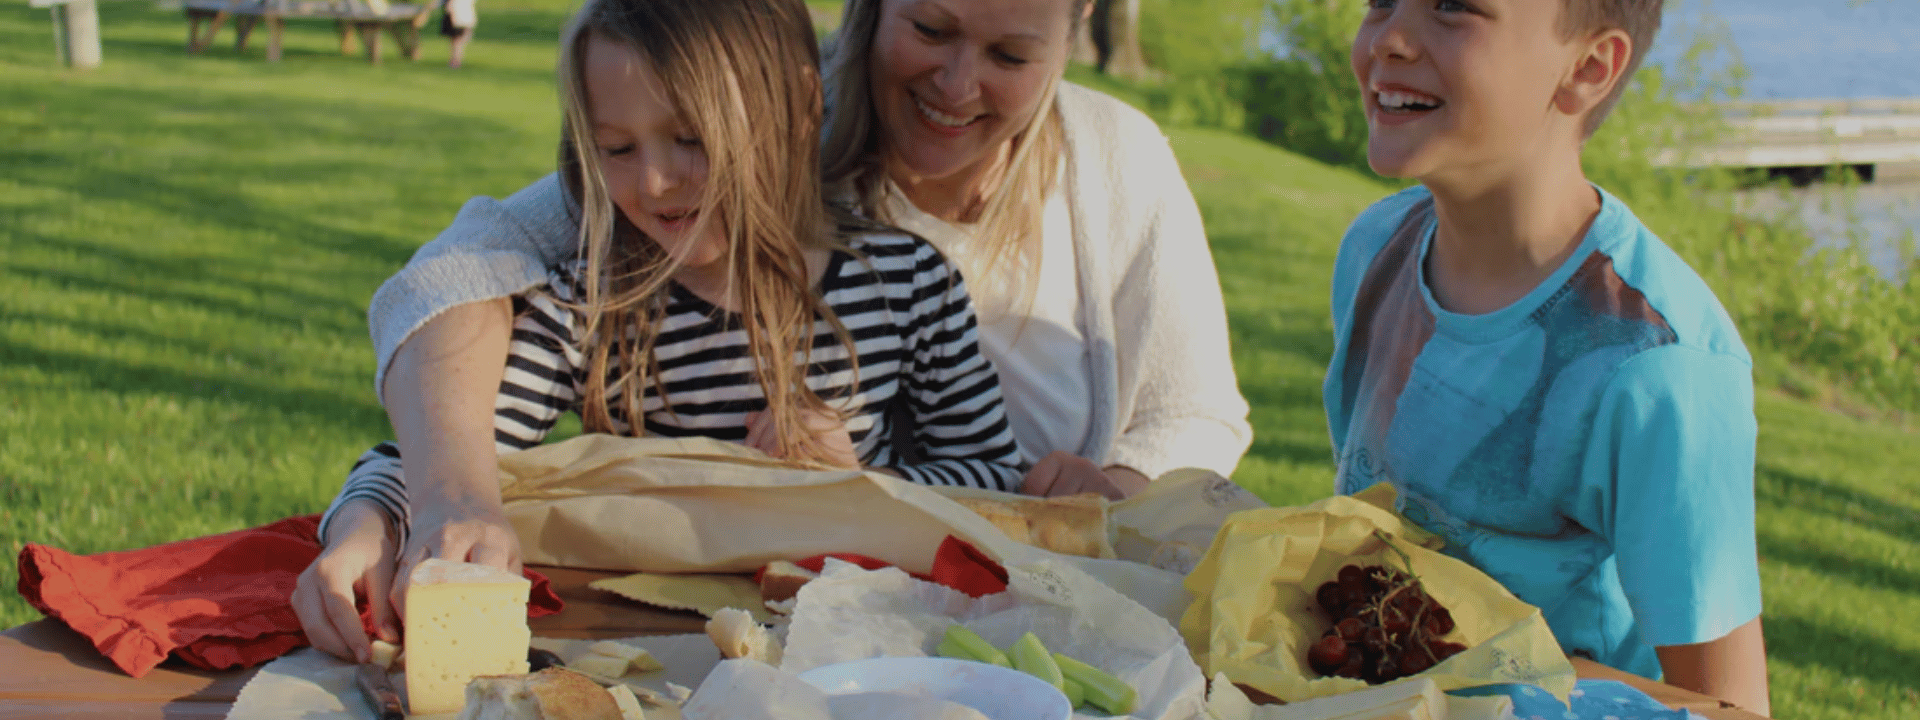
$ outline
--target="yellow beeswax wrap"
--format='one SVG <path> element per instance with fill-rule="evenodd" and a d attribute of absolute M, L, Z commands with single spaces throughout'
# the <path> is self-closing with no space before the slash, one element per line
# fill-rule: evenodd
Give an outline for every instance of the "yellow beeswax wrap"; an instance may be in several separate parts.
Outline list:
<path fill-rule="evenodd" d="M 760 622 L 770 622 L 773 618 L 761 599 L 758 585 L 749 576 L 730 574 L 663 574 L 642 572 L 629 575 L 596 580 L 589 583 L 589 587 L 611 592 L 642 603 L 675 610 L 690 610 L 711 618 L 719 610 L 730 607 L 745 610 Z"/>
<path fill-rule="evenodd" d="M 1221 674 L 1290 703 L 1365 688 L 1363 680 L 1319 676 L 1306 666 L 1306 649 L 1332 625 L 1314 599 L 1315 590 L 1347 564 L 1379 565 L 1411 571 L 1420 577 L 1428 594 L 1450 610 L 1457 627 L 1443 639 L 1468 645 L 1468 649 L 1421 674 L 1446 690 L 1500 683 L 1522 683 L 1540 686 L 1565 701 L 1575 682 L 1575 673 L 1537 608 L 1519 600 L 1485 573 L 1419 543 L 1437 546 L 1438 540 L 1390 510 L 1392 494 L 1375 489 L 1359 497 L 1335 496 L 1303 507 L 1254 509 L 1231 515 L 1184 584 L 1194 598 L 1179 626 L 1196 660 L 1208 674 Z"/>

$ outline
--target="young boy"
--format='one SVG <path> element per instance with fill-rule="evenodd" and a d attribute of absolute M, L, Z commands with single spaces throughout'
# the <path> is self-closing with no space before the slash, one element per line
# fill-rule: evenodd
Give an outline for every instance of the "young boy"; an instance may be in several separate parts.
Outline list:
<path fill-rule="evenodd" d="M 1343 494 L 1383 481 L 1396 486 L 1409 517 L 1446 537 L 1449 552 L 1487 572 L 1524 600 L 1541 608 L 1566 652 L 1768 712 L 1754 523 L 1753 476 L 1756 435 L 1750 358 L 1725 311 L 1701 279 L 1612 196 L 1588 183 L 1579 164 L 1582 145 L 1614 103 L 1659 27 L 1661 0 L 1372 0 L 1351 54 L 1369 124 L 1369 164 L 1384 176 L 1418 179 L 1422 184 L 1379 202 L 1356 219 L 1343 240 L 1332 284 L 1336 347 L 1323 388 Z"/>

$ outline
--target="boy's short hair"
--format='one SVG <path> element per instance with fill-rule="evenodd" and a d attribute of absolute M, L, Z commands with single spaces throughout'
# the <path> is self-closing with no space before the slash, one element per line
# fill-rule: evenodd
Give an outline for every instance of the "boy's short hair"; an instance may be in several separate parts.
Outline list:
<path fill-rule="evenodd" d="M 1561 0 L 1562 10 L 1558 29 L 1564 39 L 1577 38 L 1604 30 L 1617 28 L 1623 30 L 1631 40 L 1631 53 L 1620 80 L 1607 96 L 1589 112 L 1584 124 L 1584 136 L 1592 136 L 1621 97 L 1629 81 L 1640 65 L 1660 27 L 1664 0 Z"/>

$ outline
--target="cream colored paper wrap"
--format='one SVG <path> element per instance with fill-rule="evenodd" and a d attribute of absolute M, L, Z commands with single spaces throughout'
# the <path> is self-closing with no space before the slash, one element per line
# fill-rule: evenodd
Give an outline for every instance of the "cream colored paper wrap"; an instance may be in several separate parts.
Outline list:
<path fill-rule="evenodd" d="M 501 456 L 499 463 L 504 507 L 520 540 L 525 563 L 632 572 L 752 572 L 770 562 L 831 553 L 859 553 L 921 573 L 929 571 L 941 540 L 953 534 L 999 559 L 1025 552 L 987 521 L 925 487 L 875 472 L 800 470 L 739 445 L 705 438 L 669 439 L 586 435 Z"/>
<path fill-rule="evenodd" d="M 1120 559 L 1070 558 L 1012 541 L 988 521 L 934 489 L 875 472 L 810 470 L 792 467 L 740 445 L 702 438 L 674 439 L 588 435 L 501 456 L 500 476 L 506 513 L 521 542 L 525 563 L 629 572 L 692 573 L 751 572 L 772 561 L 835 553 L 859 553 L 920 573 L 929 571 L 941 540 L 952 534 L 1005 564 L 1055 558 L 1089 574 L 1171 622 L 1177 622 L 1189 599 L 1180 579 L 1214 530 L 1235 509 L 1261 506 L 1257 498 L 1213 473 L 1177 470 L 1156 481 L 1145 494 L 1111 506 Z"/>
<path fill-rule="evenodd" d="M 1359 498 L 1336 496 L 1302 507 L 1253 510 L 1234 514 L 1221 529 L 1205 557 L 1185 581 L 1194 598 L 1179 625 L 1196 659 L 1209 674 L 1217 673 L 1291 703 L 1366 687 L 1362 680 L 1319 676 L 1306 667 L 1305 651 L 1331 624 L 1314 600 L 1314 591 L 1347 564 L 1376 564 L 1404 570 L 1403 552 L 1430 596 L 1450 609 L 1457 626 L 1445 639 L 1466 644 L 1469 648 L 1421 674 L 1447 689 L 1513 682 L 1540 685 L 1565 701 L 1576 676 L 1538 609 L 1517 599 L 1500 584 L 1470 565 L 1408 540 L 1432 538 L 1393 512 Z"/>

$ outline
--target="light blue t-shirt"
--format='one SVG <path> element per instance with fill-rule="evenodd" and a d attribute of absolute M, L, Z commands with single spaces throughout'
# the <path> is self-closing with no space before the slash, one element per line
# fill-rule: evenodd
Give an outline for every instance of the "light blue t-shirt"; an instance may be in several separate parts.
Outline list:
<path fill-rule="evenodd" d="M 1539 606 L 1566 652 L 1655 679 L 1662 675 L 1653 647 L 1715 640 L 1760 615 L 1753 481 L 1756 437 L 1750 357 L 1725 311 L 1700 277 L 1613 197 L 1601 190 L 1602 208 L 1576 253 L 1539 287 L 1509 307 L 1482 316 L 1451 313 L 1437 305 L 1421 271 L 1436 227 L 1431 194 L 1417 186 L 1374 204 L 1349 227 L 1337 259 L 1332 300 L 1337 345 L 1324 383 L 1325 401 L 1338 467 L 1337 491 L 1351 494 L 1383 480 L 1397 487 L 1406 516 L 1446 538 L 1448 553 L 1482 569 L 1528 603 Z"/>

